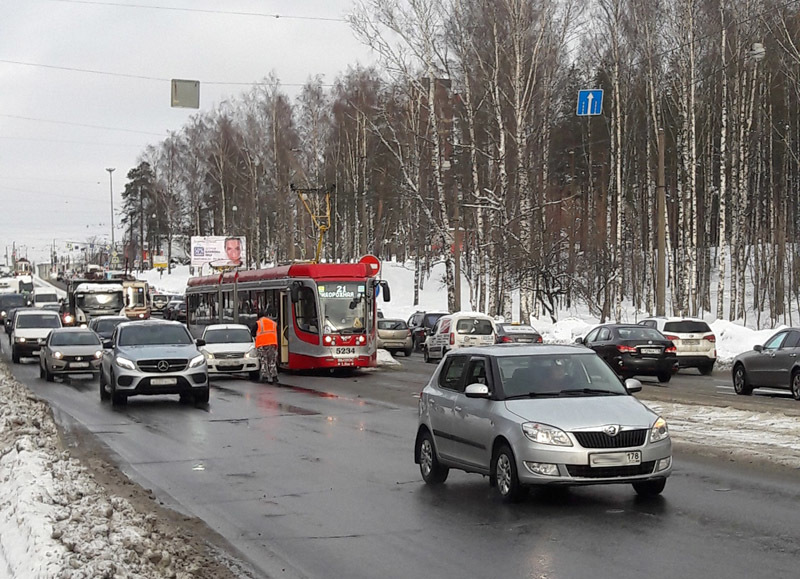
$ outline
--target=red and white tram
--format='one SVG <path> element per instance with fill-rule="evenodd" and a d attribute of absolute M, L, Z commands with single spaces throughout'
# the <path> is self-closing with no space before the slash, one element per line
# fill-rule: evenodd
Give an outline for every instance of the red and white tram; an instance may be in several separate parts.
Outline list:
<path fill-rule="evenodd" d="M 369 367 L 377 365 L 377 296 L 381 294 L 384 301 L 390 301 L 389 285 L 371 275 L 374 270 L 367 264 L 317 264 L 298 263 L 265 269 L 240 271 L 189 279 L 186 292 L 187 323 L 192 334 L 199 339 L 206 325 L 222 323 L 239 323 L 254 328 L 260 312 L 270 310 L 276 314 L 279 331 L 279 364 L 281 368 L 293 370 L 346 367 Z"/>

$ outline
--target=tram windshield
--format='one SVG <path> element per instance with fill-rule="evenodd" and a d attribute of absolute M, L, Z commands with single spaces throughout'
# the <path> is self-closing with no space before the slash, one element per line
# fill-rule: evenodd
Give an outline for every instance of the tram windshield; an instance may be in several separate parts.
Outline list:
<path fill-rule="evenodd" d="M 323 329 L 326 334 L 335 333 L 348 334 L 365 333 L 369 324 L 368 313 L 368 301 L 366 293 L 367 284 L 363 281 L 358 282 L 327 282 L 318 284 L 318 290 L 324 323 Z"/>

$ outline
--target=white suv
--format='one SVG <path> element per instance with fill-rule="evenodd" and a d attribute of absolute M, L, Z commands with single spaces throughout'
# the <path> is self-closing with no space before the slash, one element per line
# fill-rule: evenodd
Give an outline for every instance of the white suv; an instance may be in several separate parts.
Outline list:
<path fill-rule="evenodd" d="M 681 368 L 697 368 L 702 375 L 711 375 L 716 359 L 716 337 L 707 323 L 702 320 L 693 318 L 677 318 L 654 317 L 642 320 L 638 324 L 657 329 L 675 344 L 678 363 Z"/>
<path fill-rule="evenodd" d="M 51 330 L 62 327 L 61 319 L 57 312 L 39 309 L 25 309 L 17 312 L 14 318 L 14 323 L 10 337 L 13 363 L 19 363 L 21 357 L 32 357 L 43 347 Z"/>

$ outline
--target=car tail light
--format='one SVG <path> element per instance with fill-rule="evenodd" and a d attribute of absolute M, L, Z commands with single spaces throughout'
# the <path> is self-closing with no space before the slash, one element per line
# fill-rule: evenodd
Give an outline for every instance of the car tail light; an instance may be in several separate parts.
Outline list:
<path fill-rule="evenodd" d="M 407 331 L 407 337 L 410 337 L 412 334 L 411 330 L 409 328 Z"/>
<path fill-rule="evenodd" d="M 513 339 L 509 336 L 503 336 L 499 338 L 499 343 L 512 343 L 513 341 Z"/>
<path fill-rule="evenodd" d="M 618 345 L 617 348 L 619 352 L 624 353 L 626 352 L 631 353 L 636 352 L 636 348 L 631 346 L 623 345 Z"/>
<path fill-rule="evenodd" d="M 707 340 L 712 343 L 715 343 L 716 341 L 715 335 L 712 334 L 712 335 L 705 336 L 703 339 Z"/>
<path fill-rule="evenodd" d="M 543 339 L 540 335 L 536 341 L 538 343 L 543 343 Z"/>
<path fill-rule="evenodd" d="M 665 350 L 665 352 L 670 353 L 674 353 L 678 350 L 677 349 L 673 344 L 672 346 L 668 346 Z"/>
<path fill-rule="evenodd" d="M 450 339 L 449 341 L 450 345 L 454 345 L 455 343 L 455 335 L 454 333 L 450 333 Z"/>
<path fill-rule="evenodd" d="M 669 340 L 678 340 L 679 338 L 678 336 L 670 335 L 665 335 L 665 338 Z"/>

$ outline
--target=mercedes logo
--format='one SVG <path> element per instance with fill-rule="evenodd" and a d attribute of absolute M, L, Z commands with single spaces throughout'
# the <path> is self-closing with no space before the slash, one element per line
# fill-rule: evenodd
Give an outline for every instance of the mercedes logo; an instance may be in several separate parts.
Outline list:
<path fill-rule="evenodd" d="M 169 363 L 165 360 L 160 360 L 157 365 L 157 369 L 162 372 L 165 372 L 169 370 Z"/>
<path fill-rule="evenodd" d="M 619 432 L 619 426 L 617 425 L 608 425 L 603 428 L 603 432 L 609 436 L 613 437 L 617 435 Z"/>

